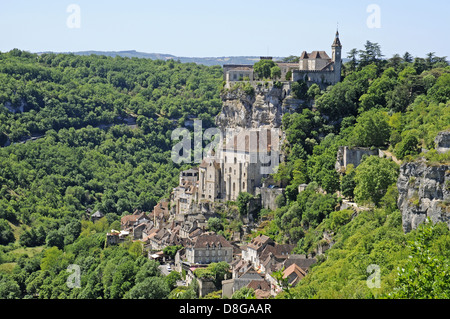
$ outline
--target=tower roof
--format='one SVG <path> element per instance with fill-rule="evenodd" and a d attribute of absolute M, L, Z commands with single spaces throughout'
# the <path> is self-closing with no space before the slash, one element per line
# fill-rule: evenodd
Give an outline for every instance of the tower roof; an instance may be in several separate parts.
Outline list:
<path fill-rule="evenodd" d="M 332 45 L 332 47 L 341 47 L 342 49 L 342 45 L 339 38 L 339 32 L 337 29 L 335 39 Z"/>

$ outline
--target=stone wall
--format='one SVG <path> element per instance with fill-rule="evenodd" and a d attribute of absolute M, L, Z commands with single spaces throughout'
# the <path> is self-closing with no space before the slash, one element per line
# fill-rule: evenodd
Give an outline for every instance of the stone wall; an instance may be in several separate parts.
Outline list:
<path fill-rule="evenodd" d="M 336 170 L 341 173 L 345 172 L 346 169 L 349 164 L 353 164 L 355 169 L 361 162 L 363 155 L 372 156 L 379 156 L 379 150 L 375 149 L 355 147 L 356 148 L 350 148 L 346 146 L 341 146 L 343 147 L 339 147 L 337 154 L 337 161 L 335 165 Z"/>
<path fill-rule="evenodd" d="M 217 289 L 213 281 L 211 280 L 204 280 L 198 279 L 199 289 L 199 297 L 203 297 L 210 293 L 211 293 L 217 290 Z"/>
<path fill-rule="evenodd" d="M 284 189 L 282 188 L 278 188 L 258 187 L 260 188 L 256 188 L 256 195 L 260 195 L 261 201 L 261 207 L 267 209 L 274 210 L 278 208 L 275 202 L 277 196 L 284 194 Z"/>
<path fill-rule="evenodd" d="M 311 71 L 295 70 L 293 73 L 293 81 L 305 81 L 309 86 L 313 84 L 318 84 L 321 89 L 325 89 L 327 86 L 336 84 L 340 80 L 338 80 L 335 72 L 331 71 Z"/>

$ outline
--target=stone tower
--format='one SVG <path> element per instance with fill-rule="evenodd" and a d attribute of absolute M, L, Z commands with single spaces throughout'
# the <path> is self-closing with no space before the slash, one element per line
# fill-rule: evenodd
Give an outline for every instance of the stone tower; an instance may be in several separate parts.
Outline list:
<path fill-rule="evenodd" d="M 336 34 L 335 39 L 332 45 L 332 61 L 334 62 L 335 82 L 335 83 L 340 82 L 341 78 L 342 58 L 342 45 L 339 38 L 339 33 L 337 30 Z"/>

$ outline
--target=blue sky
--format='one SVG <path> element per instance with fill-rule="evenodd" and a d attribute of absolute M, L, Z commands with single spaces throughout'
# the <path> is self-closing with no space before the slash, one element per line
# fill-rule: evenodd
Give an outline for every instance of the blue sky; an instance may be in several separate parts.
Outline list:
<path fill-rule="evenodd" d="M 450 0 L 409 1 L 361 0 L 323 1 L 285 0 L 270 1 L 262 0 L 229 0 L 225 1 L 205 0 L 162 1 L 114 0 L 105 1 L 99 0 L 43 0 L 37 1 L 3 0 L 0 4 L 0 51 L 4 52 L 16 48 L 33 52 L 48 51 L 60 52 L 90 50 L 134 50 L 152 53 L 163 53 L 191 57 L 267 55 L 278 56 L 300 55 L 302 51 L 323 50 L 329 52 L 338 23 L 345 54 L 352 48 L 362 49 L 366 40 L 379 43 L 385 56 L 390 57 L 395 53 L 402 54 L 407 51 L 416 56 L 424 56 L 429 52 L 435 52 L 439 56 L 450 56 L 450 18 Z M 66 22 L 71 13 L 65 11 L 71 3 L 80 7 L 81 28 L 69 28 Z M 375 12 L 366 12 L 370 4 L 375 4 L 380 10 L 380 28 L 370 28 L 366 22 Z"/>

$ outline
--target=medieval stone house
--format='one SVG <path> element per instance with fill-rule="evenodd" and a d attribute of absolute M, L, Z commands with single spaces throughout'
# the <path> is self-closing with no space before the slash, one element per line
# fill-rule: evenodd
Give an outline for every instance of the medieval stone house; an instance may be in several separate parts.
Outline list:
<path fill-rule="evenodd" d="M 185 248 L 186 258 L 188 263 L 193 264 L 208 264 L 214 262 L 219 262 L 223 261 L 226 262 L 231 263 L 233 256 L 233 247 L 223 236 L 210 232 L 202 234 L 195 239 L 192 244 Z"/>

